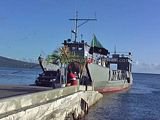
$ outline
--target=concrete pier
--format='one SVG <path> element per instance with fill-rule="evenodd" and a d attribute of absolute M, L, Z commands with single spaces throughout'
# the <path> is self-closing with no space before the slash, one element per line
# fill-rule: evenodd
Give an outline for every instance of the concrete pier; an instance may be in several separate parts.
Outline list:
<path fill-rule="evenodd" d="M 10 97 L 21 95 L 32 93 L 43 91 L 50 90 L 53 88 L 45 87 L 33 86 L 29 86 L 25 85 L 27 86 L 23 85 L 0 85 L 0 91 L 1 95 L 0 93 L 0 99 Z"/>
<path fill-rule="evenodd" d="M 77 119 L 81 117 L 87 112 L 88 112 L 88 108 L 95 103 L 101 98 L 102 98 L 102 94 L 101 94 L 96 91 L 92 91 L 92 87 L 88 87 L 88 91 L 85 91 L 85 86 L 72 86 L 63 88 L 56 89 L 52 89 L 39 92 L 31 93 L 23 95 L 18 95 L 7 98 L 0 99 L 0 119 L 3 120 L 61 120 L 73 118 L 71 119 Z"/>

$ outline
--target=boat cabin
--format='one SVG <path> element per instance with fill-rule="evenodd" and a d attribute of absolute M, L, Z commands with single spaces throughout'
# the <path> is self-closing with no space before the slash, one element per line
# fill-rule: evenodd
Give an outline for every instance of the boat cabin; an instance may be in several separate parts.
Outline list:
<path fill-rule="evenodd" d="M 117 66 L 117 70 L 120 70 L 127 71 L 131 72 L 131 65 L 132 67 L 131 61 L 132 63 L 131 58 L 131 53 L 130 53 L 127 55 L 121 54 L 123 55 L 117 54 L 112 54 L 112 56 L 107 58 L 107 61 L 109 65 L 109 68 L 112 64 L 116 64 Z"/>
<path fill-rule="evenodd" d="M 64 46 L 67 46 L 69 49 L 73 54 L 73 55 L 77 55 L 83 58 L 87 57 L 88 56 L 88 52 L 90 47 L 87 43 L 88 42 L 84 42 L 84 40 L 79 41 L 81 42 L 74 41 L 72 42 L 69 38 L 68 40 L 64 40 L 64 44 L 63 42 Z"/>

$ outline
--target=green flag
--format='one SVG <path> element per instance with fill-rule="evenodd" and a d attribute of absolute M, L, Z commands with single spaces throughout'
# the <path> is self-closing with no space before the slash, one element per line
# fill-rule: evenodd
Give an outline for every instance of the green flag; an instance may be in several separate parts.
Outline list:
<path fill-rule="evenodd" d="M 101 43 L 97 40 L 96 36 L 94 35 L 92 40 L 91 45 L 89 52 L 91 54 L 96 53 L 104 55 L 107 55 L 108 54 L 108 50 L 103 47 Z"/>
<path fill-rule="evenodd" d="M 96 36 L 94 34 L 91 44 L 92 47 L 104 48 L 103 47 L 99 41 L 98 41 Z"/>

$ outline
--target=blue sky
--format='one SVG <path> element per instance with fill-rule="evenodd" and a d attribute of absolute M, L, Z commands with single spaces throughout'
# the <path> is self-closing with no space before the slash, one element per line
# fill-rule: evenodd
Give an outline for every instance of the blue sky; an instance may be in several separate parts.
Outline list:
<path fill-rule="evenodd" d="M 134 63 L 133 70 L 136 72 L 149 72 L 160 73 L 160 47 L 159 49 L 160 41 L 159 42 L 160 34 L 160 0 L 0 0 L 0 55 L 3 56 L 18 59 L 32 59 L 36 60 L 39 55 L 42 54 L 47 55 L 60 46 L 63 40 L 71 37 L 71 30 L 74 26 L 72 22 L 67 19 L 75 17 L 75 10 L 79 11 L 79 18 L 93 18 L 96 12 L 97 21 L 90 22 L 83 26 L 79 30 L 79 34 L 83 34 L 83 39 L 90 43 L 94 33 L 95 34 L 104 47 L 108 48 L 111 53 L 114 49 L 115 44 L 116 45 L 117 51 L 124 52 L 132 51 Z"/>

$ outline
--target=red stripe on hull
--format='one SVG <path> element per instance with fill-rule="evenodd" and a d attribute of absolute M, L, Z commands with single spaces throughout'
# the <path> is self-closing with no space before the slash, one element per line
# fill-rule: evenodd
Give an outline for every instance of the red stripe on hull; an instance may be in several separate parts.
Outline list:
<path fill-rule="evenodd" d="M 129 88 L 131 86 L 129 85 L 130 86 L 120 87 L 112 87 L 102 88 L 96 89 L 98 92 L 103 93 L 116 92 L 125 90 Z"/>

